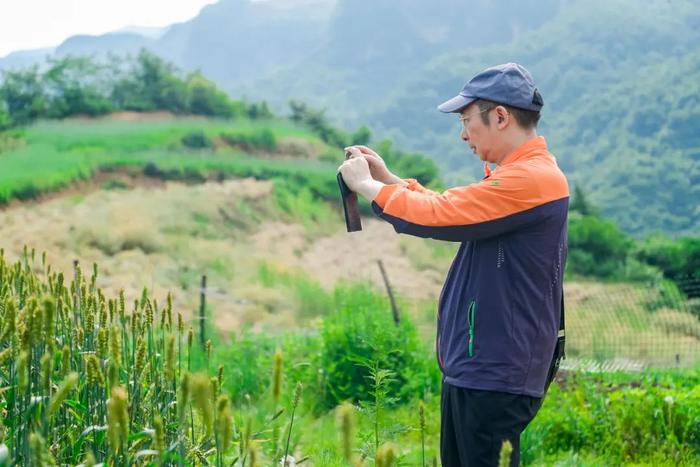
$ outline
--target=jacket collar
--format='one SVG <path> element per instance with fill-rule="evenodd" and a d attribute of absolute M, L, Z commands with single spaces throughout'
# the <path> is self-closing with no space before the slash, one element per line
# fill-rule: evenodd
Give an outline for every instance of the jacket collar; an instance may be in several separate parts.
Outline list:
<path fill-rule="evenodd" d="M 499 166 L 501 167 L 536 154 L 546 153 L 548 150 L 545 138 L 542 136 L 538 136 L 527 141 L 515 149 L 505 157 Z"/>

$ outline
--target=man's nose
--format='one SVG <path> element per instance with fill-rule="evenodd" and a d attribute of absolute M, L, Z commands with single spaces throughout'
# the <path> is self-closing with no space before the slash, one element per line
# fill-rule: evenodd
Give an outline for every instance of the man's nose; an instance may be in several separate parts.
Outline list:
<path fill-rule="evenodd" d="M 467 141 L 469 141 L 469 137 L 467 132 L 466 129 L 463 128 L 461 131 L 461 139 L 466 142 Z"/>

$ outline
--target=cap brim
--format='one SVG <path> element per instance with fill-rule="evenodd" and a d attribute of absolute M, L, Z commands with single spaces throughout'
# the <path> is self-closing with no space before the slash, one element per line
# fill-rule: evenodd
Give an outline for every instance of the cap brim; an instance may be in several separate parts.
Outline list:
<path fill-rule="evenodd" d="M 460 94 L 449 100 L 444 102 L 437 107 L 440 112 L 446 113 L 450 113 L 457 112 L 461 110 L 473 102 L 477 99 L 477 97 L 469 96 L 464 96 Z"/>

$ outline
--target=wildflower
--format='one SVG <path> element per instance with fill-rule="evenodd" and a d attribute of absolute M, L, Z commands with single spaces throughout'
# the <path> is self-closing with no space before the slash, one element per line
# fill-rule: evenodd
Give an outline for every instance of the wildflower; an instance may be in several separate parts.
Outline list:
<path fill-rule="evenodd" d="M 296 461 L 294 457 L 290 455 L 287 455 L 281 459 L 280 460 L 280 466 L 285 467 L 296 467 Z"/>

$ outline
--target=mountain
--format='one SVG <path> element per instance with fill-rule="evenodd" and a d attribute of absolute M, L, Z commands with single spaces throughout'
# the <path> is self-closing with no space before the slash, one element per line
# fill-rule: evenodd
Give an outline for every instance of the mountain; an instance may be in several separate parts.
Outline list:
<path fill-rule="evenodd" d="M 39 49 L 35 49 L 16 51 L 9 54 L 4 57 L 0 58 L 0 71 L 4 69 L 14 69 L 25 68 L 37 64 L 42 63 L 55 52 L 55 48 L 41 48 Z"/>
<path fill-rule="evenodd" d="M 108 54 L 124 55 L 129 54 L 136 54 L 141 48 L 150 48 L 153 40 L 140 34 L 124 32 L 120 33 L 115 32 L 96 36 L 88 35 L 79 35 L 73 36 L 65 40 L 55 51 L 55 55 L 59 56 L 76 55 L 82 55 L 102 57 Z"/>
<path fill-rule="evenodd" d="M 152 50 L 186 69 L 198 69 L 236 96 L 240 94 L 240 86 L 244 84 L 253 85 L 262 77 L 307 58 L 308 52 L 323 40 L 334 5 L 331 1 L 323 0 L 294 1 L 288 4 L 282 1 L 251 2 L 247 0 L 222 0 L 218 3 L 204 7 L 197 17 L 188 22 L 172 26 L 153 46 Z"/>
<path fill-rule="evenodd" d="M 167 32 L 168 27 L 152 27 L 132 26 L 128 26 L 114 32 L 121 33 L 125 33 L 136 34 L 145 37 L 153 39 L 157 39 Z"/>

